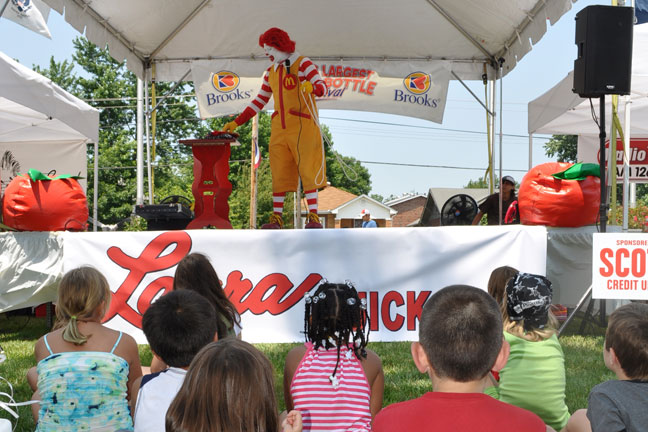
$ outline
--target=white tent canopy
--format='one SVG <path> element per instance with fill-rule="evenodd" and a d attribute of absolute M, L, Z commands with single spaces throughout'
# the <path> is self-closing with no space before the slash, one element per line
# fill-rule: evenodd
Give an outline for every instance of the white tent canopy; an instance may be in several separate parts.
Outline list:
<path fill-rule="evenodd" d="M 547 31 L 547 22 L 553 24 L 570 9 L 574 0 L 353 0 L 306 1 L 302 0 L 241 0 L 234 2 L 219 0 L 43 0 L 65 17 L 66 21 L 99 47 L 108 46 L 111 56 L 119 61 L 126 60 L 128 68 L 146 82 L 195 80 L 191 73 L 192 62 L 218 59 L 229 60 L 236 68 L 257 64 L 259 77 L 267 65 L 267 58 L 258 43 L 258 36 L 271 27 L 281 27 L 297 42 L 297 50 L 317 62 L 373 61 L 381 64 L 380 74 L 394 77 L 401 76 L 404 62 L 412 65 L 443 61 L 450 63 L 450 72 L 458 79 L 482 80 L 484 73 L 491 82 L 489 103 L 491 143 L 494 142 L 495 83 L 501 66 L 501 75 L 507 74 Z M 137 204 L 143 203 L 143 137 L 144 109 L 150 113 L 148 98 L 141 95 L 145 86 L 138 86 Z M 149 181 L 149 200 L 152 204 L 152 187 Z M 150 129 L 147 123 L 147 143 Z"/>
<path fill-rule="evenodd" d="M 546 32 L 548 20 L 552 25 L 571 8 L 572 0 L 353 0 L 329 0 L 325 2 L 294 0 L 240 0 L 232 3 L 219 0 L 44 0 L 54 9 L 64 15 L 67 21 L 91 41 L 101 47 L 108 45 L 112 56 L 118 60 L 126 59 L 129 68 L 142 79 L 149 64 L 156 64 L 156 78 L 163 81 L 180 80 L 190 68 L 188 62 L 195 60 L 225 59 L 258 60 L 262 69 L 268 66 L 263 51 L 258 45 L 258 36 L 270 27 L 281 27 L 297 42 L 297 49 L 314 60 L 379 60 L 389 63 L 444 60 L 453 61 L 453 70 L 463 79 L 480 79 L 484 71 L 483 64 L 496 62 L 502 57 L 504 74 L 513 69 L 518 62 Z"/>
<path fill-rule="evenodd" d="M 0 133 L 0 142 L 50 141 L 61 140 L 79 140 L 97 142 L 98 138 L 99 112 L 84 102 L 64 90 L 47 78 L 20 64 L 0 52 Z"/>
<path fill-rule="evenodd" d="M 570 72 L 562 81 L 541 96 L 529 103 L 528 108 L 528 129 L 530 134 L 544 133 L 548 134 L 599 135 L 599 130 L 592 117 L 589 101 L 572 92 L 573 82 L 573 72 Z M 632 120 L 630 131 L 631 137 L 648 137 L 648 56 L 645 51 L 648 46 L 648 24 L 634 26 L 631 88 L 631 102 Z M 610 129 L 611 113 L 611 97 L 606 97 L 606 130 Z M 592 99 L 595 114 L 599 112 L 599 98 Z M 619 106 L 619 117 L 623 119 L 625 107 L 620 101 Z"/>
<path fill-rule="evenodd" d="M 84 102 L 64 90 L 47 78 L 20 64 L 0 52 L 0 179 L 4 188 L 11 178 L 32 168 L 47 173 L 53 170 L 58 174 L 73 174 L 85 177 L 87 172 L 87 151 L 86 146 L 88 142 L 98 142 L 99 112 Z M 80 181 L 85 189 L 85 180 Z"/>

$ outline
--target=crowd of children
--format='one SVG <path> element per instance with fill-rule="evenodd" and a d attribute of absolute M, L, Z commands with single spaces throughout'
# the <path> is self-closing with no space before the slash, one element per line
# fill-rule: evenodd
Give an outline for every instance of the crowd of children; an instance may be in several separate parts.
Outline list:
<path fill-rule="evenodd" d="M 365 301 L 351 282 L 330 283 L 325 280 L 305 296 L 304 332 L 306 343 L 291 350 L 285 360 L 283 386 L 286 411 L 279 414 L 271 362 L 257 348 L 240 340 L 241 321 L 206 256 L 193 253 L 184 258 L 177 268 L 173 290 L 155 301 L 143 315 L 143 329 L 153 355 L 152 373 L 143 374 L 134 338 L 100 324 L 112 298 L 106 279 L 95 268 L 83 267 L 67 272 L 59 285 L 55 329 L 38 340 L 34 348 L 37 366 L 29 370 L 27 378 L 34 391 L 36 431 L 240 431 L 257 432 L 434 430 L 439 431 L 501 431 L 628 432 L 648 430 L 648 414 L 642 408 L 648 394 L 648 304 L 633 303 L 621 307 L 610 315 L 604 350 L 605 365 L 619 377 L 591 389 L 588 409 L 570 415 L 564 400 L 566 383 L 563 351 L 556 336 L 557 324 L 551 313 L 552 287 L 549 279 L 504 266 L 493 271 L 487 290 L 457 284 L 437 290 L 424 304 L 419 321 L 419 340 L 410 346 L 415 367 L 430 378 L 432 390 L 415 399 L 383 407 L 384 374 L 379 356 L 367 348 L 370 325 Z"/>

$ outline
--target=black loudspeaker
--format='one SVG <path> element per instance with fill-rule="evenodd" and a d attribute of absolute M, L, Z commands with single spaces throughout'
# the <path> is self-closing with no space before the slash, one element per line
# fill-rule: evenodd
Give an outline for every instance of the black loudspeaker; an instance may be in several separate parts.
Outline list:
<path fill-rule="evenodd" d="M 630 95 L 631 84 L 632 46 L 633 34 L 634 12 L 632 7 L 627 7 L 595 5 L 586 7 L 576 14 L 575 42 L 578 48 L 578 56 L 574 63 L 574 69 L 573 92 L 585 98 L 596 97 L 607 94 Z"/>

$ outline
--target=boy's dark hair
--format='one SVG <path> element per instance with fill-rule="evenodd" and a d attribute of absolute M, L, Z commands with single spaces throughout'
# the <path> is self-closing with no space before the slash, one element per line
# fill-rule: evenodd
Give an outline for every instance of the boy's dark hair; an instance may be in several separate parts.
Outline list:
<path fill-rule="evenodd" d="M 419 329 L 419 340 L 436 375 L 440 378 L 448 378 L 460 382 L 468 382 L 483 378 L 491 369 L 501 348 L 503 337 L 502 320 L 497 302 L 486 292 L 473 286 L 459 285 L 451 285 L 437 292 L 426 301 L 422 311 Z"/>
<path fill-rule="evenodd" d="M 142 327 L 151 349 L 168 365 L 174 367 L 188 367 L 194 357 L 204 346 L 213 341 L 217 330 L 217 318 L 213 307 L 204 297 L 194 292 L 185 290 L 171 292 L 161 297 L 150 306 L 143 316 Z"/>
<path fill-rule="evenodd" d="M 648 304 L 630 303 L 619 308 L 610 315 L 606 332 L 605 349 L 613 348 L 617 358 L 625 374 L 631 379 L 648 380 Z"/>
<path fill-rule="evenodd" d="M 369 319 L 366 309 L 366 301 L 361 300 L 355 288 L 352 283 L 338 284 L 323 282 L 316 290 L 314 294 L 307 293 L 305 297 L 305 317 L 304 328 L 307 340 L 313 343 L 315 349 L 322 347 L 326 349 L 336 348 L 338 357 L 332 376 L 335 376 L 339 360 L 341 346 L 351 344 L 357 359 L 367 358 L 366 347 L 368 342 L 369 326 Z"/>

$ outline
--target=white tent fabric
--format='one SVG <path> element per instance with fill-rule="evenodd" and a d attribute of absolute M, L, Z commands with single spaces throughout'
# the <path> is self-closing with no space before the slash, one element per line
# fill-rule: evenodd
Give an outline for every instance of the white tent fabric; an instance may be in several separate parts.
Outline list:
<path fill-rule="evenodd" d="M 87 142 L 98 142 L 99 112 L 84 102 L 64 90 L 47 78 L 22 65 L 0 52 L 0 178 L 1 184 L 0 195 L 12 177 L 31 168 L 47 173 L 53 170 L 58 174 L 71 174 L 87 177 Z M 79 180 L 85 190 L 85 179 Z"/>
<path fill-rule="evenodd" d="M 3 187 L 15 175 L 33 168 L 46 172 L 54 168 L 59 175 L 65 173 L 86 175 L 87 160 L 86 145 L 89 141 L 98 142 L 99 112 L 39 74 L 0 53 L 0 177 Z M 59 256 L 62 245 L 62 238 L 56 233 L 0 233 L 0 312 L 50 301 L 55 296 L 63 262 Z"/>
<path fill-rule="evenodd" d="M 262 49 L 258 45 L 258 36 L 268 28 L 275 26 L 285 29 L 297 43 L 297 49 L 314 60 L 379 60 L 395 64 L 401 61 L 423 61 L 448 60 L 453 63 L 453 70 L 463 79 L 481 79 L 483 63 L 503 59 L 504 74 L 513 69 L 517 63 L 547 31 L 547 20 L 552 24 L 571 8 L 572 0 L 400 0 L 329 0 L 325 2 L 294 0 L 241 0 L 234 2 L 211 0 L 44 0 L 55 10 L 62 14 L 69 23 L 98 46 L 109 46 L 111 56 L 119 60 L 126 59 L 129 68 L 142 79 L 148 64 L 156 64 L 156 78 L 163 81 L 180 80 L 189 69 L 188 61 L 218 59 L 259 60 L 263 65 L 267 62 Z"/>
<path fill-rule="evenodd" d="M 549 134 L 598 135 L 599 131 L 592 118 L 589 101 L 580 97 L 572 92 L 573 71 L 562 81 L 538 98 L 530 102 L 528 106 L 528 130 L 530 134 L 544 133 Z M 632 137 L 648 137 L 648 56 L 645 51 L 648 44 L 648 24 L 641 24 L 634 27 L 631 88 L 631 102 L 632 121 L 630 131 Z M 611 113 L 611 97 L 606 97 L 606 130 L 610 129 Z M 599 98 L 592 99 L 595 113 L 599 114 Z M 625 107 L 620 99 L 619 108 L 619 117 L 623 119 Z"/>
<path fill-rule="evenodd" d="M 84 102 L 64 90 L 47 78 L 20 64 L 0 52 L 0 133 L 0 142 L 21 142 L 39 140 L 81 140 L 94 142 L 98 141 L 99 112 Z"/>

